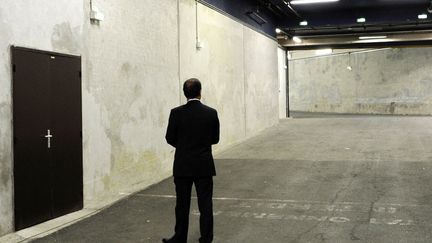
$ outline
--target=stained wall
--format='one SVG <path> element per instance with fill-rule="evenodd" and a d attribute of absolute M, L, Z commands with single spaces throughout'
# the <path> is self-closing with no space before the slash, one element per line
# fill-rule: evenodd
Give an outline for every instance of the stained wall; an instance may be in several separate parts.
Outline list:
<path fill-rule="evenodd" d="M 0 5 L 0 235 L 13 231 L 13 177 L 12 142 L 12 93 L 11 60 L 11 45 L 78 55 L 83 51 L 83 34 L 84 10 L 82 1 L 70 1 L 66 0 L 52 1 L 46 0 L 36 1 L 23 1 L 3 0 Z"/>
<path fill-rule="evenodd" d="M 328 56 L 293 60 L 289 61 L 290 89 L 290 105 L 292 110 L 314 112 L 358 113 L 371 114 L 428 115 L 432 115 L 432 76 L 431 72 L 432 48 L 428 47 L 421 48 L 397 48 Z M 352 66 L 352 70 L 348 70 L 348 66 Z"/>
<path fill-rule="evenodd" d="M 86 208 L 99 208 L 109 204 L 129 193 L 145 188 L 171 176 L 174 149 L 167 144 L 164 138 L 170 109 L 185 103 L 181 88 L 183 81 L 191 77 L 201 78 L 203 85 L 203 103 L 218 109 L 221 124 L 221 143 L 215 147 L 216 152 L 232 146 L 278 122 L 278 90 L 277 45 L 275 41 L 208 7 L 198 4 L 198 34 L 205 46 L 200 50 L 196 50 L 196 6 L 194 0 L 163 0 L 159 1 L 145 0 L 113 1 L 93 0 L 92 5 L 100 10 L 106 17 L 101 23 L 90 23 L 90 1 L 45 1 L 39 2 L 5 0 L 0 6 L 0 197 L 0 236 L 13 231 L 13 192 L 12 123 L 10 45 L 15 45 L 44 50 L 78 55 L 82 58 L 83 150 L 84 184 L 84 204 Z"/>

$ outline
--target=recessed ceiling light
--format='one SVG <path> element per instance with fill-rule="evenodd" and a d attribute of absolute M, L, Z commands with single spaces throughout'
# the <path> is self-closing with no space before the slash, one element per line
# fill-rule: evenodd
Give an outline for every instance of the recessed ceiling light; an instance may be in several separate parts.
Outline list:
<path fill-rule="evenodd" d="M 282 32 L 281 29 L 277 28 L 276 27 L 275 32 L 279 34 L 280 33 Z"/>
<path fill-rule="evenodd" d="M 301 43 L 302 42 L 301 38 L 300 38 L 296 36 L 294 36 L 293 39 L 294 42 L 297 43 Z"/>
<path fill-rule="evenodd" d="M 337 2 L 340 0 L 294 0 L 289 3 L 295 5 L 306 4 L 323 3 L 332 2 Z"/>
<path fill-rule="evenodd" d="M 419 16 L 418 14 L 418 19 L 427 19 L 428 17 L 428 15 L 426 14 L 420 14 Z"/>
<path fill-rule="evenodd" d="M 386 36 L 360 36 L 359 38 L 360 40 L 375 39 L 384 39 L 388 37 Z"/>
<path fill-rule="evenodd" d="M 358 23 L 362 23 L 366 22 L 366 18 L 362 17 L 363 18 L 358 18 L 357 21 Z"/>
<path fill-rule="evenodd" d="M 300 24 L 300 26 L 307 26 L 308 24 L 308 22 L 306 21 L 302 21 L 298 24 Z"/>

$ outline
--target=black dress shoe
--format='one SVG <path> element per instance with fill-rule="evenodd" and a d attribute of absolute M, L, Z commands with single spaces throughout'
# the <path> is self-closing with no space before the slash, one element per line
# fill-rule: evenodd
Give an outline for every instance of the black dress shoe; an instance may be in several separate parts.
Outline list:
<path fill-rule="evenodd" d="M 179 241 L 173 237 L 169 239 L 164 238 L 163 237 L 162 242 L 167 243 L 186 243 L 186 241 Z"/>

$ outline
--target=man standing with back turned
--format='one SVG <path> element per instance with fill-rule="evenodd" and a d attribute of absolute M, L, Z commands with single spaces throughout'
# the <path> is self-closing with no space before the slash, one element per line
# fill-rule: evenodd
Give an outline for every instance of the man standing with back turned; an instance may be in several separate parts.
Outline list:
<path fill-rule="evenodd" d="M 216 175 L 211 146 L 218 143 L 219 139 L 219 122 L 216 110 L 200 103 L 201 95 L 201 82 L 197 79 L 193 78 L 187 80 L 182 87 L 187 100 L 187 104 L 172 109 L 170 114 L 166 137 L 167 142 L 176 148 L 173 171 L 176 194 L 176 201 L 175 214 L 176 218 L 175 233 L 173 237 L 169 239 L 163 239 L 162 242 L 173 243 L 186 243 L 188 234 L 189 216 L 192 184 L 195 184 L 198 200 L 198 205 L 200 213 L 200 228 L 201 236 L 199 240 L 200 243 L 210 243 L 213 239 L 213 211 L 212 207 L 213 179 L 212 177 Z"/>

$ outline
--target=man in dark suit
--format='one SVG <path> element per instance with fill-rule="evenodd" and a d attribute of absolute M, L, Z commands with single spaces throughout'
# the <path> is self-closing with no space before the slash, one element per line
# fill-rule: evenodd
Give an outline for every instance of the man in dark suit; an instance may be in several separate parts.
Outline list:
<path fill-rule="evenodd" d="M 213 181 L 212 177 L 216 175 L 214 162 L 212 154 L 212 145 L 219 143 L 219 122 L 216 110 L 205 105 L 200 102 L 201 96 L 201 82 L 197 79 L 189 79 L 184 83 L 183 88 L 184 94 L 188 100 L 187 104 L 178 107 L 171 110 L 166 136 L 166 139 L 169 144 L 176 148 L 173 171 L 176 194 L 176 201 L 175 214 L 176 218 L 175 233 L 173 237 L 169 239 L 163 239 L 162 242 L 175 243 L 186 243 L 187 241 L 191 195 L 192 184 L 195 184 L 198 199 L 198 203 L 200 214 L 200 228 L 201 236 L 198 242 L 205 243 L 212 242 L 213 238 L 213 210 L 212 205 Z"/>

